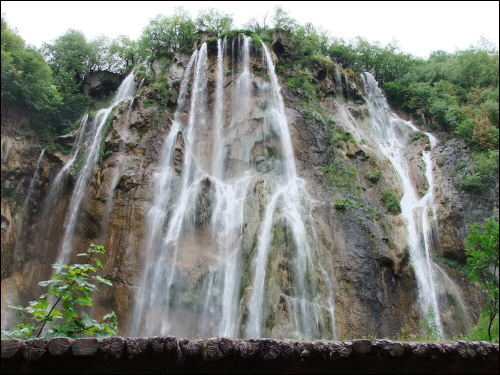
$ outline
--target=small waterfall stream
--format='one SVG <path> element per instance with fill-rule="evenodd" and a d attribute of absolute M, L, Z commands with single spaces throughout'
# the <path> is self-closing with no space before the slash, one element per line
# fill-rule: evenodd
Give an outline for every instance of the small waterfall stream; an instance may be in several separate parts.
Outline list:
<path fill-rule="evenodd" d="M 401 202 L 402 214 L 406 222 L 408 233 L 408 246 L 419 289 L 419 303 L 422 315 L 426 313 L 431 306 L 437 312 L 433 322 L 441 327 L 441 321 L 438 297 L 438 283 L 434 264 L 431 258 L 431 225 L 429 221 L 429 215 L 432 211 L 434 186 L 432 175 L 432 164 L 429 152 L 424 151 L 422 156 L 425 166 L 425 174 L 429 187 L 425 195 L 420 200 L 409 176 L 408 162 L 403 154 L 406 146 L 405 137 L 410 130 L 417 130 L 412 124 L 404 121 L 391 112 L 386 100 L 373 76 L 369 73 L 365 73 L 361 78 L 367 94 L 366 101 L 370 115 L 370 120 L 374 137 L 383 153 L 391 162 L 394 167 L 402 185 L 404 193 Z M 428 134 L 432 148 L 435 144 L 435 138 Z M 442 326 L 439 333 L 443 335 Z"/>
<path fill-rule="evenodd" d="M 83 159 L 81 170 L 76 180 L 66 216 L 64 224 L 64 234 L 60 246 L 56 263 L 66 263 L 72 254 L 74 233 L 81 204 L 87 191 L 87 184 L 98 158 L 99 149 L 101 144 L 104 129 L 109 115 L 115 105 L 119 104 L 123 100 L 132 98 L 135 93 L 134 71 L 132 71 L 124 80 L 120 86 L 113 100 L 111 105 L 107 108 L 99 110 L 95 116 L 92 125 L 91 131 L 92 137 L 89 148 Z M 72 157 L 71 164 L 74 160 Z"/>

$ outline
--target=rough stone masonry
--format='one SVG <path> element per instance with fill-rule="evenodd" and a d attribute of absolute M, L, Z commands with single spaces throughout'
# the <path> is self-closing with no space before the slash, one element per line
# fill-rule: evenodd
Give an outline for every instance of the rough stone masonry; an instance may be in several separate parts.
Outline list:
<path fill-rule="evenodd" d="M 385 373 L 470 373 L 476 374 L 499 373 L 499 345 L 486 342 L 399 342 L 387 340 L 370 340 L 364 339 L 339 342 L 317 340 L 313 341 L 301 341 L 266 339 L 231 339 L 218 337 L 192 340 L 170 336 L 164 337 L 155 336 L 151 338 L 127 338 L 117 337 L 72 339 L 63 337 L 29 340 L 1 339 L 1 373 L 39 373 L 56 374 L 79 373 L 239 373 Z"/>

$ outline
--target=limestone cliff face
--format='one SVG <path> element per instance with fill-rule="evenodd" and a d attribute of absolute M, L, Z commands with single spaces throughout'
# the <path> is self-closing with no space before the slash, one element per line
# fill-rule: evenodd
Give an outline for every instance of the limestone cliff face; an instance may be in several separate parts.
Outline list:
<path fill-rule="evenodd" d="M 402 216 L 388 212 L 380 198 L 383 190 L 392 189 L 401 197 L 402 187 L 392 165 L 379 149 L 371 131 L 367 106 L 362 104 L 364 93 L 360 78 L 346 74 L 339 85 L 334 73 L 318 65 L 311 67 L 316 85 L 324 95 L 313 112 L 301 102 L 300 93 L 287 87 L 286 81 L 280 77 L 286 117 L 291 137 L 298 176 L 304 180 L 313 203 L 311 208 L 318 252 L 313 259 L 321 264 L 331 285 L 317 284 L 318 297 L 326 295 L 329 287 L 334 291 L 336 339 L 348 339 L 371 335 L 396 336 L 404 326 L 413 334 L 418 334 L 419 312 L 415 272 L 408 255 L 407 230 Z M 137 74 L 136 85 L 143 85 L 132 102 L 124 101 L 113 109 L 101 146 L 100 158 L 90 177 L 74 235 L 74 254 L 71 261 L 92 242 L 103 244 L 107 251 L 103 259 L 104 277 L 113 281 L 113 287 L 102 286 L 94 308 L 98 317 L 113 309 L 118 314 L 121 335 L 126 335 L 132 322 L 134 305 L 143 267 L 147 237 L 146 218 L 154 203 L 154 174 L 158 173 L 163 144 L 172 127 L 181 84 L 190 56 L 177 54 L 166 72 L 154 61 L 151 75 L 167 77 L 170 93 L 166 105 L 158 105 L 167 95 L 149 82 L 153 80 Z M 41 149 L 35 135 L 30 132 L 26 119 L 4 111 L 2 107 L 2 329 L 15 321 L 4 309 L 7 304 L 24 304 L 42 293 L 36 281 L 48 279 L 57 256 L 65 218 L 79 166 L 77 159 L 60 186 L 56 203 L 50 201 L 54 178 L 71 156 L 55 152 L 46 152 L 36 173 L 37 162 Z M 455 163 L 467 154 L 467 150 L 456 141 L 447 141 L 433 149 L 437 226 L 434 230 L 434 255 L 464 260 L 464 238 L 471 223 L 498 213 L 498 198 L 472 196 L 458 191 L 453 175 Z M 214 180 L 208 178 L 199 185 L 193 229 L 195 235 L 183 237 L 182 251 L 176 261 L 183 309 L 178 313 L 188 326 L 197 312 L 190 307 L 196 304 L 207 269 L 215 264 L 217 256 L 207 251 L 212 240 L 207 231 L 213 209 Z M 291 261 L 290 232 L 286 225 L 275 225 L 272 237 L 266 280 L 268 309 L 264 318 L 267 336 L 287 338 L 291 316 L 287 290 L 293 287 L 290 281 Z M 283 152 L 277 138 L 262 136 L 264 105 L 257 93 L 259 85 L 267 81 L 263 53 L 253 49 L 249 65 L 254 73 L 249 121 L 253 127 L 252 140 L 250 145 L 232 144 L 227 168 L 236 174 L 241 165 L 237 155 L 248 153 L 251 168 L 263 174 L 277 167 L 276 159 Z M 256 177 L 248 194 L 242 243 L 243 250 L 241 291 L 238 300 L 247 302 L 253 286 L 251 264 L 256 255 L 258 229 L 268 198 L 266 183 Z M 412 161 L 410 173 L 415 190 L 423 197 L 428 188 L 421 159 L 422 151 L 430 149 L 428 137 L 412 141 L 408 139 L 406 157 Z M 464 333 L 468 324 L 468 313 L 451 298 L 443 311 L 443 324 L 447 335 Z M 324 170 L 333 160 L 355 169 L 352 185 L 343 190 L 332 185 Z M 175 174 L 173 189 L 179 189 L 187 141 L 186 131 L 176 133 L 172 164 Z M 216 100 L 217 47 L 212 44 L 208 51 L 208 107 L 212 107 Z M 449 267 L 442 265 L 459 285 L 458 295 L 466 295 L 469 307 L 482 299 L 481 294 Z M 223 86 L 227 93 L 234 88 L 237 73 L 225 74 Z M 238 104 L 226 99 L 224 108 L 227 118 L 237 111 Z M 276 37 L 273 59 L 278 63 L 283 41 Z M 29 205 L 24 205 L 31 181 L 38 172 Z M 59 140 L 71 145 L 77 142 L 74 134 Z M 344 140 L 332 143 L 331 128 Z M 194 324 L 187 332 L 201 335 Z M 244 323 L 248 312 L 242 309 L 241 319 Z M 334 121 L 329 123 L 319 112 L 327 115 Z M 186 111 L 178 115 L 185 123 Z M 231 67 L 231 57 L 228 53 L 226 64 Z M 209 155 L 214 151 L 208 148 L 201 151 Z M 349 133 L 355 142 L 347 141 Z"/>

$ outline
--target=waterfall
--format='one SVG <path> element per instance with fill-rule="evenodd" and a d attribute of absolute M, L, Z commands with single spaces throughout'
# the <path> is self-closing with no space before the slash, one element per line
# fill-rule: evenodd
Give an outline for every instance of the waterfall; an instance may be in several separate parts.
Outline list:
<path fill-rule="evenodd" d="M 307 338 L 334 338 L 334 308 L 332 283 L 324 268 L 318 264 L 319 250 L 312 213 L 315 203 L 307 192 L 304 181 L 297 176 L 292 144 L 276 74 L 268 51 L 264 45 L 265 63 L 271 83 L 254 77 L 251 68 L 251 37 L 240 35 L 237 40 L 217 40 L 216 64 L 212 64 L 205 43 L 191 56 L 180 85 L 178 104 L 171 127 L 164 141 L 162 153 L 154 174 L 154 193 L 152 206 L 146 217 L 146 249 L 139 283 L 135 296 L 130 335 L 175 335 L 179 336 L 212 335 L 231 337 L 259 337 L 263 335 L 263 322 L 271 303 L 278 305 L 278 298 L 284 298 L 288 313 L 287 321 L 288 333 Z M 290 258 L 292 291 L 272 294 L 267 293 L 265 280 L 271 276 L 267 271 L 272 246 L 272 237 L 278 226 L 291 235 L 290 249 L 296 252 Z M 319 279 L 326 285 L 327 292 L 318 292 Z M 231 76 L 224 74 L 224 66 L 231 66 Z M 215 84 L 213 92 L 207 91 L 211 78 Z"/>
<path fill-rule="evenodd" d="M 21 211 L 20 219 L 17 227 L 15 247 L 14 254 L 14 265 L 17 266 L 16 264 L 20 255 L 19 252 L 20 249 L 25 248 L 28 242 L 28 231 L 23 242 L 21 239 L 21 235 L 26 229 L 26 224 L 31 204 L 32 204 L 31 200 L 35 187 L 35 183 L 39 180 L 41 168 L 41 161 L 45 153 L 45 149 L 43 149 L 38 158 L 34 173 L 31 179 L 26 198 L 23 204 Z"/>
<path fill-rule="evenodd" d="M 414 268 L 418 286 L 418 299 L 422 314 L 426 313 L 431 306 L 436 313 L 434 323 L 441 326 L 441 320 L 438 299 L 438 287 L 435 266 L 431 257 L 431 228 L 428 218 L 433 202 L 432 193 L 433 195 L 432 163 L 428 152 L 423 152 L 423 160 L 426 167 L 426 175 L 429 187 L 423 198 L 419 199 L 409 176 L 408 162 L 404 156 L 405 147 L 407 147 L 405 137 L 410 130 L 417 130 L 411 123 L 401 120 L 398 116 L 391 112 L 386 100 L 378 86 L 376 81 L 370 73 L 366 73 L 361 77 L 366 93 L 366 101 L 370 117 L 370 122 L 374 137 L 384 155 L 389 159 L 394 167 L 402 185 L 404 193 L 401 202 L 402 215 L 405 219 L 408 232 L 408 244 L 410 259 Z M 435 141 L 434 137 L 429 137 L 433 146 Z M 443 335 L 442 326 L 439 333 Z"/>
<path fill-rule="evenodd" d="M 346 86 L 346 99 L 348 100 L 350 96 L 349 88 L 349 84 L 348 77 L 346 73 L 344 73 L 344 77 Z"/>
<path fill-rule="evenodd" d="M 342 82 L 341 77 L 340 68 L 339 70 L 338 64 L 335 64 L 335 84 L 336 90 L 338 95 L 342 96 L 343 94 Z"/>
<path fill-rule="evenodd" d="M 104 129 L 109 115 L 115 105 L 126 99 L 131 99 L 135 93 L 134 71 L 132 71 L 124 80 L 120 86 L 117 93 L 114 98 L 111 105 L 107 108 L 99 110 L 95 116 L 92 124 L 90 145 L 86 154 L 83 158 L 81 170 L 76 180 L 66 216 L 64 224 L 64 233 L 62 241 L 60 245 L 57 259 L 57 263 L 66 263 L 69 259 L 72 253 L 74 232 L 80 210 L 80 207 L 87 191 L 87 184 L 98 158 Z"/>

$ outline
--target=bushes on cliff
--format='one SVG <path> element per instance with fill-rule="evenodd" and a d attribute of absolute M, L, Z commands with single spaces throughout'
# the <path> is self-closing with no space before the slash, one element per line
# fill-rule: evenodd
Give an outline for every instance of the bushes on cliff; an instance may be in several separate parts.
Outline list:
<path fill-rule="evenodd" d="M 468 277 L 474 282 L 479 282 L 482 289 L 486 290 L 487 298 L 487 303 L 481 313 L 488 317 L 488 335 L 490 342 L 492 339 L 491 328 L 494 321 L 499 312 L 499 222 L 492 217 L 485 220 L 484 224 L 480 226 L 478 223 L 471 224 L 470 233 L 467 237 L 466 244 L 467 263 L 471 266 L 471 271 Z"/>
<path fill-rule="evenodd" d="M 399 199 L 396 193 L 393 189 L 387 189 L 382 192 L 381 199 L 387 208 L 387 210 L 391 213 L 395 214 L 399 214 L 401 211 L 401 207 L 399 201 Z"/>

